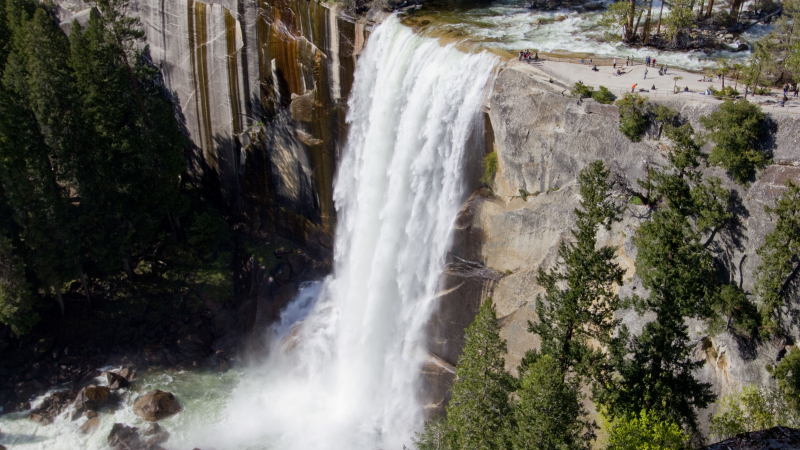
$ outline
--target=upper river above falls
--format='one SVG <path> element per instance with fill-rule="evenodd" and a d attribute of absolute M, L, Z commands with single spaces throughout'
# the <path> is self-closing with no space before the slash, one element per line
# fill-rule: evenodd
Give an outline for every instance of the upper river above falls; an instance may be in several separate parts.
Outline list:
<path fill-rule="evenodd" d="M 662 51 L 649 48 L 630 48 L 619 42 L 615 43 L 604 41 L 604 30 L 598 23 L 603 11 L 583 12 L 567 9 L 540 11 L 529 9 L 527 0 L 501 0 L 478 2 L 467 2 L 455 0 L 432 0 L 404 14 L 404 23 L 413 27 L 421 34 L 459 42 L 460 48 L 473 50 L 484 49 L 495 52 L 506 57 L 516 57 L 520 50 L 527 49 L 550 53 L 562 53 L 566 56 L 592 55 L 596 57 L 619 58 L 623 61 L 629 55 L 641 62 L 647 56 L 655 57 L 661 63 L 690 70 L 700 70 L 713 65 L 718 57 L 742 62 L 750 55 L 750 51 L 735 52 L 735 43 L 729 43 L 730 50 L 711 51 L 707 53 L 700 51 Z M 772 26 L 757 24 L 747 30 L 736 42 L 748 43 L 768 33 Z M 656 21 L 662 3 L 656 0 L 652 4 Z M 664 6 L 664 15 L 668 14 L 669 8 Z"/>

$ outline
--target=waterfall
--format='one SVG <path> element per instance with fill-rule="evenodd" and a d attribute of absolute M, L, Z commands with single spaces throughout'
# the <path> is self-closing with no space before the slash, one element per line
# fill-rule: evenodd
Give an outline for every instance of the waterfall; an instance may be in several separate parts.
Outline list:
<path fill-rule="evenodd" d="M 269 441 L 278 449 L 336 449 L 401 448 L 421 425 L 421 408 L 416 392 L 419 371 L 426 354 L 422 339 L 457 213 L 469 193 L 463 175 L 469 138 L 480 121 L 480 110 L 487 84 L 491 81 L 497 59 L 487 54 L 464 54 L 435 40 L 417 36 L 392 15 L 374 30 L 358 63 L 347 118 L 350 129 L 333 192 L 338 218 L 333 275 L 319 285 L 307 288 L 287 311 L 292 311 L 290 321 L 308 312 L 303 322 L 281 343 L 254 382 L 245 382 L 225 424 L 220 429 L 219 443 Z M 310 306 L 308 290 L 318 297 Z"/>

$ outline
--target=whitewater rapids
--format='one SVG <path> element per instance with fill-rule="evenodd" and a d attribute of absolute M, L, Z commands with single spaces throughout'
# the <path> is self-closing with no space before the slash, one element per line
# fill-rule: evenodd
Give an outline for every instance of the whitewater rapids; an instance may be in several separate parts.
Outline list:
<path fill-rule="evenodd" d="M 236 369 L 226 374 L 189 373 L 143 377 L 138 389 L 160 388 L 174 392 L 183 403 L 185 411 L 160 423 L 173 436 L 163 446 L 172 449 L 264 449 L 287 450 L 401 449 L 422 426 L 422 408 L 417 393 L 421 365 L 425 361 L 424 331 L 458 211 L 469 194 L 465 173 L 468 163 L 482 156 L 471 142 L 474 131 L 482 131 L 481 106 L 495 76 L 497 58 L 487 53 L 466 54 L 432 39 L 418 36 L 391 15 L 374 30 L 358 63 L 347 116 L 349 131 L 334 187 L 338 224 L 335 237 L 334 273 L 325 280 L 305 286 L 270 331 L 271 353 L 262 366 Z M 106 449 L 105 437 L 115 421 L 145 428 L 129 407 L 137 394 L 126 391 L 126 405 L 113 415 L 101 414 L 101 426 L 91 437 L 77 431 L 84 419 L 72 423 L 65 413 L 51 426 L 39 427 L 20 414 L 0 417 L 0 424 L 13 449 Z"/>

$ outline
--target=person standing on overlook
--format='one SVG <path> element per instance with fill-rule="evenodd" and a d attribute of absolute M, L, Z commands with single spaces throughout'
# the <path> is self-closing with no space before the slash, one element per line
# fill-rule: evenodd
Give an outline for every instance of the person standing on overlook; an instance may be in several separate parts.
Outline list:
<path fill-rule="evenodd" d="M 647 77 L 648 69 L 646 68 L 644 72 L 644 79 L 648 78 Z"/>
<path fill-rule="evenodd" d="M 617 60 L 618 59 L 614 58 L 613 62 L 613 66 L 614 70 L 616 68 Z"/>

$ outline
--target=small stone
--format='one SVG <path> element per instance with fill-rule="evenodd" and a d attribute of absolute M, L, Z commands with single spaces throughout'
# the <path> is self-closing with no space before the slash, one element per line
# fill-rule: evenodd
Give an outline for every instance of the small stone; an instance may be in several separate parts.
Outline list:
<path fill-rule="evenodd" d="M 136 378 L 136 374 L 133 368 L 129 367 L 124 367 L 119 371 L 119 375 L 120 375 L 130 381 Z"/>
<path fill-rule="evenodd" d="M 95 415 L 95 417 L 91 418 L 84 423 L 79 429 L 85 434 L 90 434 L 94 432 L 99 426 L 100 422 L 100 418 Z"/>
<path fill-rule="evenodd" d="M 92 410 L 88 410 L 85 415 L 87 419 L 92 419 L 98 417 L 98 413 Z"/>
<path fill-rule="evenodd" d="M 169 439 L 169 433 L 165 431 L 160 431 L 162 432 L 157 433 L 145 441 L 145 447 L 151 446 L 155 446 L 161 444 Z"/>
<path fill-rule="evenodd" d="M 129 383 L 128 379 L 119 374 L 110 371 L 106 372 L 106 376 L 108 383 L 109 389 L 115 390 L 121 388 L 127 387 Z"/>
<path fill-rule="evenodd" d="M 158 423 L 152 423 L 143 433 L 144 436 L 150 436 L 155 434 L 162 430 Z"/>

